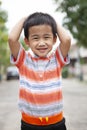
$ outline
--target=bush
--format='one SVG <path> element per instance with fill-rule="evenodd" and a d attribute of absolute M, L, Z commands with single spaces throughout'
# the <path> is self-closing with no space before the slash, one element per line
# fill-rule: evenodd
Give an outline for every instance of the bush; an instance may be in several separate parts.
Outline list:
<path fill-rule="evenodd" d="M 68 67 L 64 67 L 62 70 L 62 76 L 63 78 L 67 78 L 69 73 L 68 72 Z"/>

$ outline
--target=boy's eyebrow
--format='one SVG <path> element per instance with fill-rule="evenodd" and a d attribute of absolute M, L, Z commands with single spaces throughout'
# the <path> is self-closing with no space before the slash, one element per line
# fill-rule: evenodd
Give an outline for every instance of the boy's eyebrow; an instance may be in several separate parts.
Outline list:
<path fill-rule="evenodd" d="M 38 34 L 32 34 L 31 37 L 35 37 L 39 35 Z"/>
<path fill-rule="evenodd" d="M 52 34 L 48 33 L 49 34 L 44 34 L 45 37 L 52 37 Z"/>
<path fill-rule="evenodd" d="M 46 33 L 48 34 L 43 34 L 49 36 L 53 34 L 50 33 Z"/>

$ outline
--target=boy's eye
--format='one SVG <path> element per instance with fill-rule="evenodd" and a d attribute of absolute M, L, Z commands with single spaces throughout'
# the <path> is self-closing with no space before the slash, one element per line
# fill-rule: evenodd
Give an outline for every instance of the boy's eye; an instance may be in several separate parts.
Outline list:
<path fill-rule="evenodd" d="M 40 38 L 36 37 L 31 38 L 34 40 L 38 40 Z"/>
<path fill-rule="evenodd" d="M 39 39 L 36 37 L 34 38 L 32 39 Z"/>
<path fill-rule="evenodd" d="M 50 36 L 46 36 L 45 39 L 48 39 L 49 37 Z"/>
<path fill-rule="evenodd" d="M 48 39 L 50 38 L 50 36 L 46 36 L 43 38 Z"/>

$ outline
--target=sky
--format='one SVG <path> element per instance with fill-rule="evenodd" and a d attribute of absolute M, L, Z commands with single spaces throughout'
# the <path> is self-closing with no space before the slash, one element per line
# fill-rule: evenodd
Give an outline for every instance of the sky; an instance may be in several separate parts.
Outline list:
<path fill-rule="evenodd" d="M 48 13 L 53 16 L 56 20 L 58 20 L 59 23 L 62 24 L 62 22 L 64 14 L 60 13 L 61 12 L 56 12 L 55 10 L 57 6 L 56 5 L 54 2 L 54 0 L 1 0 L 2 2 L 2 6 L 1 6 L 4 11 L 5 9 L 8 13 L 8 22 L 6 24 L 7 27 L 10 31 L 11 29 L 18 21 L 19 20 L 23 17 L 27 16 L 37 11 L 41 12 Z"/>
<path fill-rule="evenodd" d="M 55 18 L 56 22 L 57 22 L 62 25 L 63 21 L 63 19 L 65 15 L 64 13 L 58 12 L 55 11 L 57 6 L 54 1 L 55 0 L 1 0 L 2 2 L 2 6 L 1 4 L 2 9 L 7 11 L 8 15 L 8 20 L 6 24 L 7 29 L 8 27 L 8 32 L 10 32 L 10 31 L 15 24 L 23 17 L 27 16 L 35 12 L 41 12 L 48 13 Z M 73 38 L 70 32 L 69 32 L 71 36 L 72 40 L 72 44 L 74 42 Z"/>

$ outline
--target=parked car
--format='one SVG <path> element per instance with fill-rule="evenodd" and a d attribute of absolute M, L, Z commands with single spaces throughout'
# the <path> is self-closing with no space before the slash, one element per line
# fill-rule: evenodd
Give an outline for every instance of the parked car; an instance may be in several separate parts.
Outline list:
<path fill-rule="evenodd" d="M 6 71 L 6 78 L 7 80 L 14 79 L 19 79 L 19 73 L 17 67 L 13 66 L 9 66 Z"/>

